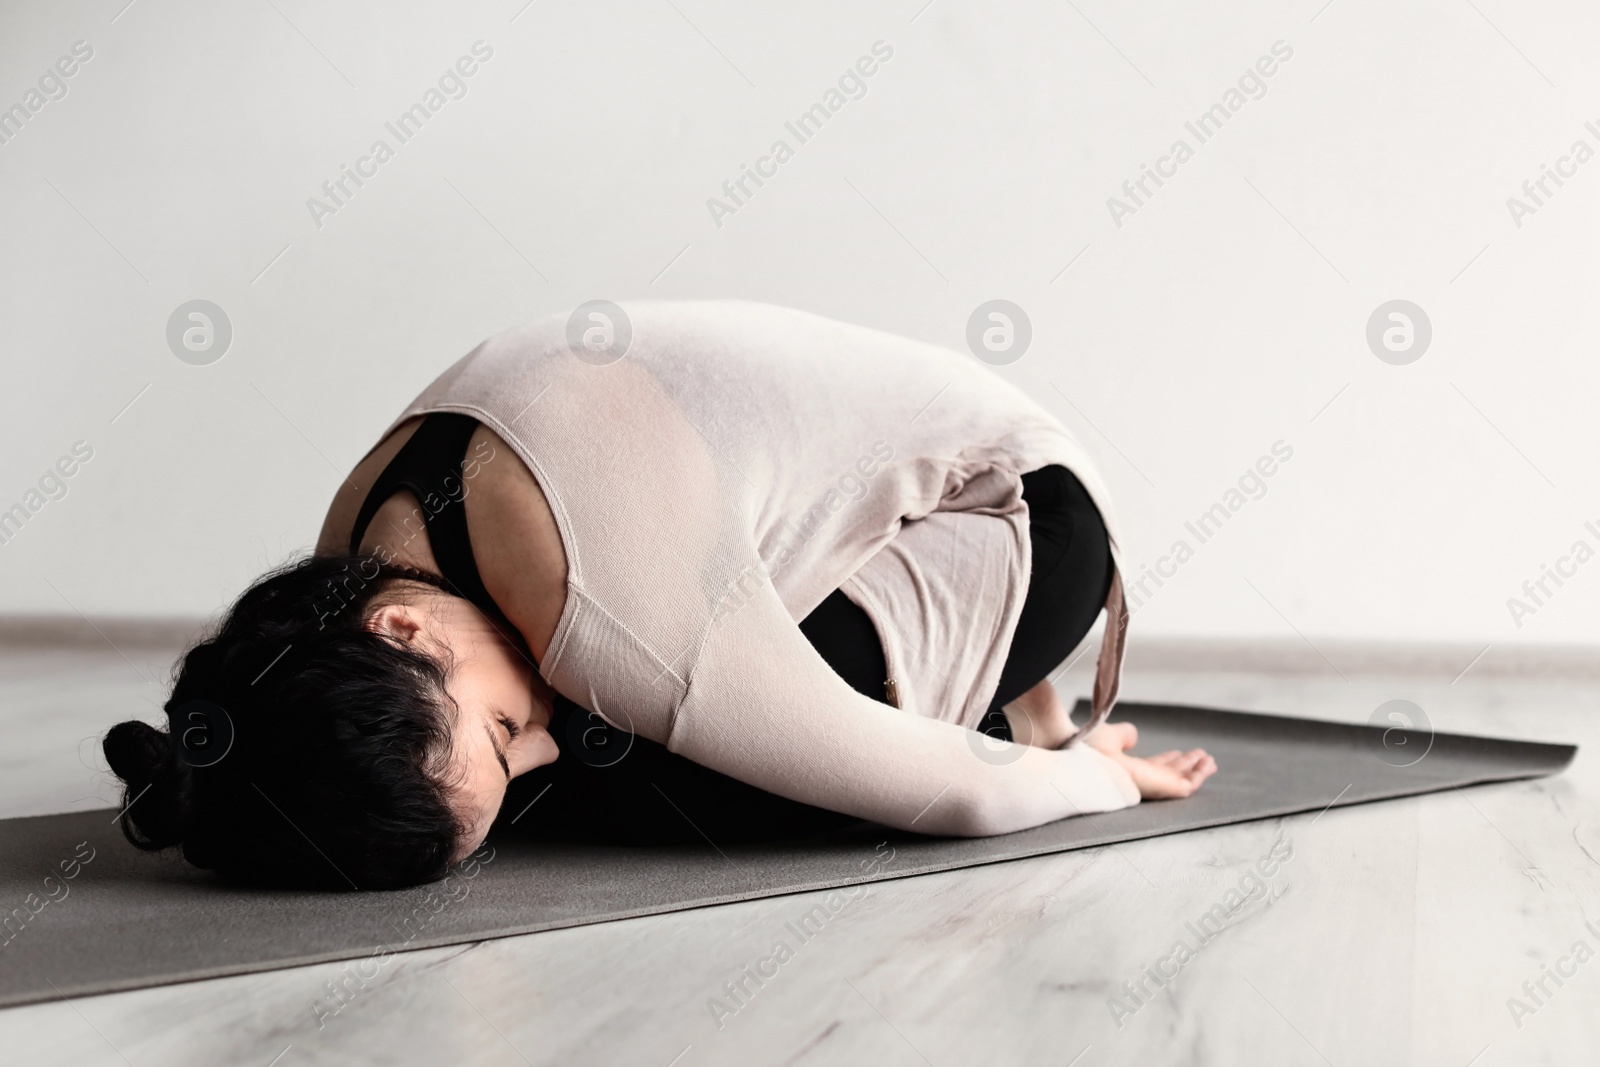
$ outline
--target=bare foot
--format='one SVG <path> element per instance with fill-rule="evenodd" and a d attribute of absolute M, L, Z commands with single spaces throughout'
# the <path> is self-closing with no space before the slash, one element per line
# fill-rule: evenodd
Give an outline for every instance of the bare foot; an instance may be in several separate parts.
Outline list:
<path fill-rule="evenodd" d="M 1070 719 L 1069 710 L 1047 678 L 1003 708 L 1010 725 L 1014 741 L 1042 748 L 1058 748 L 1077 731 Z"/>

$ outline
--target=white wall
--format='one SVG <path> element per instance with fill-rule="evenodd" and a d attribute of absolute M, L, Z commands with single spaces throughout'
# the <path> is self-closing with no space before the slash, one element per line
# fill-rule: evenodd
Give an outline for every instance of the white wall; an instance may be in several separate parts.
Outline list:
<path fill-rule="evenodd" d="M 1596 254 L 1600 159 L 1588 163 L 1518 226 L 1506 201 L 1579 139 L 1600 150 L 1598 10 L 1572 1 L 1533 8 L 1501 1 L 1110 4 L 1105 0 L 997 5 L 958 0 L 770 5 L 700 0 L 422 5 L 100 0 L 7 6 L 0 15 L 0 107 L 12 105 L 80 39 L 94 54 L 0 151 L 0 509 L 12 505 L 79 439 L 95 454 L 0 552 L 0 612 L 211 613 L 262 568 L 311 543 L 340 475 L 430 377 L 489 334 L 590 298 L 741 296 L 791 305 L 961 348 L 972 308 L 1000 296 L 1026 308 L 1036 335 L 1027 356 L 1002 369 L 1086 438 L 1119 496 L 1135 563 L 1152 563 L 1277 440 L 1294 455 L 1138 612 L 1144 633 L 1531 643 L 1600 641 L 1600 561 L 1590 561 L 1517 627 L 1506 600 L 1581 539 L 1600 549 Z M 879 39 L 894 57 L 720 229 L 705 202 L 773 140 Z M 305 202 L 378 137 L 479 39 L 494 55 L 336 214 L 315 225 Z M 235 329 L 226 357 L 207 367 L 179 362 L 164 340 L 168 315 L 194 297 L 220 304 Z M 1425 308 L 1435 336 L 1422 359 L 1400 367 L 1376 359 L 1363 337 L 1372 310 L 1398 297 Z M 1280 39 L 1294 52 L 1208 144 L 1184 129 Z M 1181 136 L 1196 154 L 1119 227 L 1106 201 Z"/>

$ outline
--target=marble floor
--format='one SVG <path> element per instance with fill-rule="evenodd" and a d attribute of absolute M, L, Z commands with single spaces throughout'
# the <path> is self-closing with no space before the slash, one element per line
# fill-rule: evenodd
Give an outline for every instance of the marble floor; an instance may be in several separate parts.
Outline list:
<path fill-rule="evenodd" d="M 802 945 L 784 925 L 810 907 L 814 896 L 782 897 L 401 955 L 331 1013 L 325 984 L 345 977 L 342 963 L 32 1005 L 0 1012 L 0 1058 L 12 1063 L 125 1064 L 634 1064 L 651 1067 L 727 1064 L 1013 1064 L 1088 1067 L 1117 1064 L 1426 1065 L 1473 1067 L 1600 1063 L 1600 769 L 1600 685 L 1591 678 L 1519 677 L 1486 673 L 1276 674 L 1129 669 L 1124 695 L 1361 722 L 1394 697 L 1416 702 L 1439 730 L 1578 742 L 1584 749 L 1563 775 L 875 884 Z M 0 817 L 102 806 L 114 796 L 93 738 L 114 720 L 156 711 L 169 652 L 0 651 Z M 770 978 L 736 999 L 725 988 L 784 939 L 793 949 Z M 1201 943 L 1189 926 L 1236 889 L 1252 897 L 1222 930 Z M 1246 872 L 1276 845 L 1287 857 L 1257 888 Z M 1084 686 L 1076 670 L 1062 681 L 1068 695 Z"/>

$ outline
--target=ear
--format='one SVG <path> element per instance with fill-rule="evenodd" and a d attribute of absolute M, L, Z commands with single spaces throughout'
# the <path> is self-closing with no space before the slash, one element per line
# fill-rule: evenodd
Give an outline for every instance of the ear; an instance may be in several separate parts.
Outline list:
<path fill-rule="evenodd" d="M 411 605 L 390 603 L 381 607 L 365 622 L 364 629 L 406 645 L 414 645 L 422 634 L 424 620 L 421 612 Z"/>

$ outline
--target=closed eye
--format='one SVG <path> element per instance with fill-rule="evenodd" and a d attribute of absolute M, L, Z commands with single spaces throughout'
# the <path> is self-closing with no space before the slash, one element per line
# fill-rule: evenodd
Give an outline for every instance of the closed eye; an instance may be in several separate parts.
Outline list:
<path fill-rule="evenodd" d="M 485 723 L 485 731 L 491 742 L 491 746 L 494 751 L 498 761 L 504 771 L 507 782 L 511 780 L 508 761 L 504 750 L 492 730 Z M 506 721 L 502 719 L 502 724 Z"/>

